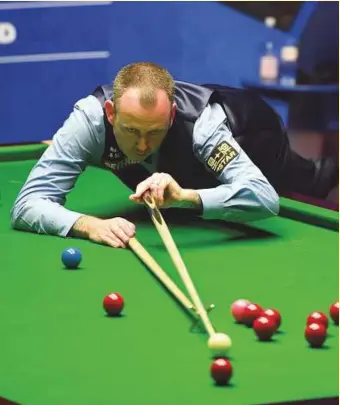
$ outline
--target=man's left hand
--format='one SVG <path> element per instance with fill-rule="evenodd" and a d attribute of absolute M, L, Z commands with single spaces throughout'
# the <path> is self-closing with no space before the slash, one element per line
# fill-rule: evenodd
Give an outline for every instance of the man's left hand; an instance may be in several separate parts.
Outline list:
<path fill-rule="evenodd" d="M 154 173 L 154 174 L 142 182 L 138 184 L 135 193 L 130 196 L 130 200 L 139 203 L 144 204 L 143 195 L 148 192 L 153 198 L 157 207 L 162 208 L 175 207 L 200 208 L 200 198 L 197 192 L 194 190 L 183 189 L 169 174 L 163 173 Z"/>

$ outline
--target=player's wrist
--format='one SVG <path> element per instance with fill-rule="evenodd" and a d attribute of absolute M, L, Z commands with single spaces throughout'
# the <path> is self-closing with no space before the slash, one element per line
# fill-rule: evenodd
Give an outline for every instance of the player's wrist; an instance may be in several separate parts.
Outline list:
<path fill-rule="evenodd" d="M 97 218 L 85 215 L 83 215 L 75 222 L 71 230 L 71 236 L 89 239 L 91 234 L 101 220 Z"/>
<path fill-rule="evenodd" d="M 186 208 L 193 209 L 201 211 L 202 209 L 202 204 L 201 199 L 198 192 L 196 190 L 190 189 L 182 189 L 181 193 L 179 198 L 178 205 L 181 208 Z"/>

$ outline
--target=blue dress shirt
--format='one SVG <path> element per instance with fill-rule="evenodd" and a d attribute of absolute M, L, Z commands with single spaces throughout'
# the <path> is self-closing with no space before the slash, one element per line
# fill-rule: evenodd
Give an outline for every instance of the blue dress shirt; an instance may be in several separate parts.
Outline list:
<path fill-rule="evenodd" d="M 54 136 L 53 141 L 31 171 L 15 202 L 11 212 L 11 221 L 14 228 L 40 233 L 53 234 L 65 237 L 82 213 L 70 211 L 64 207 L 67 195 L 72 189 L 81 173 L 91 164 L 101 165 L 101 158 L 104 151 L 105 139 L 104 113 L 99 101 L 92 95 L 77 101 L 71 114 Z M 219 103 L 207 106 L 195 124 L 193 136 L 193 150 L 198 160 L 204 163 L 216 145 L 225 140 L 237 150 L 238 156 L 230 162 L 218 176 L 220 185 L 214 188 L 197 190 L 201 198 L 203 210 L 202 216 L 206 219 L 219 219 L 234 222 L 246 222 L 277 215 L 279 211 L 279 196 L 260 170 L 250 159 L 233 137 L 225 123 L 226 117 Z M 158 156 L 156 151 L 149 164 L 142 162 L 143 166 L 152 174 L 156 169 Z"/>

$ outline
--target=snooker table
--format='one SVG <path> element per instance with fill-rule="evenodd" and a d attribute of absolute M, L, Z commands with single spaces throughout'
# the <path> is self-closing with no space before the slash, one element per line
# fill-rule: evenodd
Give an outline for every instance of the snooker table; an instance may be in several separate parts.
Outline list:
<path fill-rule="evenodd" d="M 282 198 L 279 217 L 243 224 L 235 224 L 219 221 L 205 221 L 178 210 L 164 210 L 163 214 L 204 304 L 216 304 L 209 316 L 217 331 L 229 334 L 233 343 L 229 357 L 233 366 L 233 375 L 229 386 L 216 387 L 208 372 L 212 361 L 207 346 L 207 334 L 191 329 L 192 318 L 130 249 L 114 249 L 87 241 L 15 231 L 10 228 L 9 212 L 15 198 L 33 165 L 44 150 L 45 144 L 0 147 L 0 317 L 1 321 L 0 348 L 0 404 L 45 405 L 225 405 L 290 403 L 319 404 L 338 403 L 339 383 L 338 327 L 330 323 L 328 340 L 322 349 L 310 349 L 304 337 L 305 321 L 309 312 L 316 310 L 328 312 L 329 306 L 338 299 L 338 213 L 306 204 Z M 108 171 L 90 166 L 80 178 L 66 203 L 67 208 L 102 217 L 122 216 L 134 222 L 137 230 L 136 237 L 181 288 L 181 281 L 145 208 L 128 201 L 129 190 Z M 230 312 L 231 303 L 238 298 L 246 298 L 263 306 L 280 309 L 283 320 L 280 330 L 271 342 L 258 342 L 252 329 L 235 323 Z M 114 318 L 105 317 L 102 301 L 105 294 L 116 291 L 124 296 L 125 306 L 121 316 Z M 66 270 L 61 263 L 61 251 L 68 247 L 78 247 L 84 257 L 78 270 Z"/>

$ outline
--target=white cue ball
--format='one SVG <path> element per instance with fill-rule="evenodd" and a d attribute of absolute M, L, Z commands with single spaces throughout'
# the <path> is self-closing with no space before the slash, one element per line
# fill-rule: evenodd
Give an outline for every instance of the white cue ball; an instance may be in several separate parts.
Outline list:
<path fill-rule="evenodd" d="M 215 334 L 211 336 L 208 340 L 208 347 L 212 353 L 213 357 L 225 357 L 227 352 L 231 348 L 232 344 L 232 342 L 229 336 L 223 333 L 215 333 Z"/>

